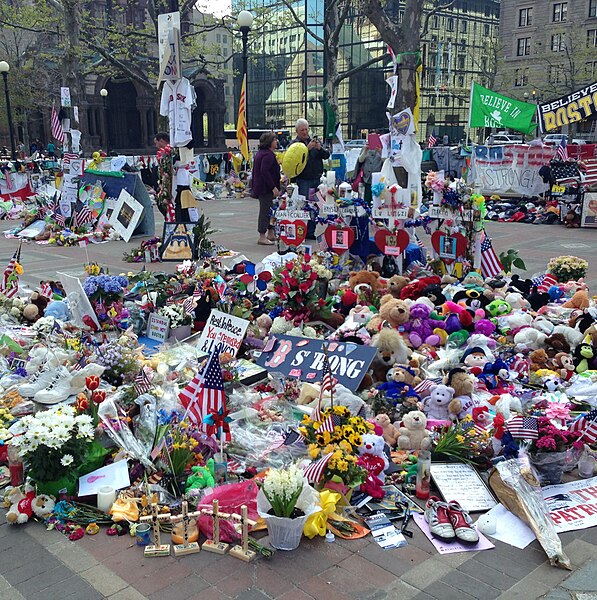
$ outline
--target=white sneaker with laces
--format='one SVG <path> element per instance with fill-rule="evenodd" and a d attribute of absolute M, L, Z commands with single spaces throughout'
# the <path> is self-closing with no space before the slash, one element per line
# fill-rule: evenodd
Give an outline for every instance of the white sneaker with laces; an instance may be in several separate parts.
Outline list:
<path fill-rule="evenodd" d="M 42 404 L 55 404 L 68 398 L 71 394 L 71 383 L 72 375 L 65 367 L 61 367 L 53 372 L 53 377 L 52 379 L 45 389 L 38 391 L 33 398 L 34 401 Z"/>
<path fill-rule="evenodd" d="M 55 374 L 54 369 L 46 369 L 44 368 L 33 373 L 29 378 L 28 382 L 21 385 L 18 388 L 20 395 L 24 397 L 32 397 L 39 391 L 45 388 L 50 382 Z"/>
<path fill-rule="evenodd" d="M 96 363 L 90 363 L 80 370 L 76 371 L 71 371 L 72 376 L 71 383 L 71 394 L 75 395 L 85 390 L 86 383 L 85 378 L 94 375 L 101 376 L 105 370 L 105 367 Z"/>

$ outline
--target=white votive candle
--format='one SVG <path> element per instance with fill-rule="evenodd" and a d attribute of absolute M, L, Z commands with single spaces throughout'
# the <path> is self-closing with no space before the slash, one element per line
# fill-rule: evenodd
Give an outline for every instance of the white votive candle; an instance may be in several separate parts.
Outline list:
<path fill-rule="evenodd" d="M 110 486 L 103 486 L 98 490 L 97 499 L 97 505 L 98 509 L 106 513 L 108 513 L 112 506 L 116 498 L 116 493 L 114 488 Z"/>

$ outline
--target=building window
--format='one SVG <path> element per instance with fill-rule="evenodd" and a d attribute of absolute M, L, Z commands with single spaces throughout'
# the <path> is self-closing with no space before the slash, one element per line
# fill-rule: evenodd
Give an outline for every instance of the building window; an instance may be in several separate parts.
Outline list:
<path fill-rule="evenodd" d="M 458 86 L 461 88 L 465 87 L 464 86 L 464 77 L 463 75 L 459 75 L 458 78 Z"/>
<path fill-rule="evenodd" d="M 485 36 L 489 36 L 490 34 L 490 25 L 488 24 L 484 24 L 484 34 Z"/>
<path fill-rule="evenodd" d="M 447 19 L 447 30 L 450 31 L 454 31 L 454 19 L 450 17 L 450 18 Z"/>
<path fill-rule="evenodd" d="M 564 40 L 563 38 L 564 34 L 560 33 L 551 35 L 551 52 L 561 52 L 565 50 L 564 44 Z"/>
<path fill-rule="evenodd" d="M 597 17 L 597 0 L 589 0 L 589 10 L 588 17 L 591 18 Z"/>
<path fill-rule="evenodd" d="M 458 68 L 460 69 L 464 69 L 465 67 L 465 56 L 461 55 L 459 55 L 458 60 Z"/>
<path fill-rule="evenodd" d="M 519 10 L 519 19 L 518 26 L 523 27 L 532 26 L 532 14 L 533 8 L 524 8 Z"/>
<path fill-rule="evenodd" d="M 223 47 L 222 52 L 223 50 L 223 56 L 226 57 L 228 56 L 228 49 L 227 47 Z"/>
<path fill-rule="evenodd" d="M 460 26 L 460 32 L 462 33 L 466 33 L 467 31 L 467 21 L 461 21 Z"/>
<path fill-rule="evenodd" d="M 404 15 L 404 10 L 400 10 L 398 14 L 398 22 L 401 23 L 402 23 Z"/>
<path fill-rule="evenodd" d="M 567 10 L 568 2 L 562 2 L 560 3 L 555 3 L 553 7 L 552 20 L 554 22 L 565 22 L 567 19 Z"/>
<path fill-rule="evenodd" d="M 515 87 L 522 87 L 528 84 L 528 68 L 522 68 L 520 69 L 516 69 L 516 75 L 514 83 Z"/>
<path fill-rule="evenodd" d="M 563 70 L 561 66 L 557 65 L 551 65 L 549 72 L 549 79 L 552 84 L 560 84 L 564 82 Z"/>
<path fill-rule="evenodd" d="M 597 74 L 597 62 L 587 62 L 585 66 L 586 76 L 592 78 L 594 78 Z"/>
<path fill-rule="evenodd" d="M 517 42 L 517 56 L 526 56 L 530 55 L 530 38 L 520 38 Z"/>
<path fill-rule="evenodd" d="M 587 47 L 597 47 L 597 29 L 592 29 L 587 31 Z"/>
<path fill-rule="evenodd" d="M 432 18 L 432 28 L 434 29 L 438 29 L 439 27 L 439 19 L 437 15 L 434 15 Z"/>

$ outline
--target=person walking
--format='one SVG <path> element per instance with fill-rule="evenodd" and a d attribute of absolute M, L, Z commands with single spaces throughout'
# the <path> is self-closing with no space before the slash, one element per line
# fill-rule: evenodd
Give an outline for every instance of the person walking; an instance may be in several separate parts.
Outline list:
<path fill-rule="evenodd" d="M 318 188 L 324 170 L 322 161 L 328 159 L 330 155 L 328 151 L 323 148 L 319 138 L 311 138 L 309 134 L 309 124 L 307 120 L 303 119 L 298 119 L 295 126 L 296 136 L 292 143 L 299 142 L 305 144 L 308 150 L 308 157 L 304 170 L 297 176 L 291 180 L 298 185 L 298 192 L 308 200 L 310 196 L 310 190 Z M 308 221 L 307 236 L 308 239 L 314 239 L 315 221 Z"/>
<path fill-rule="evenodd" d="M 49 141 L 47 145 L 46 151 L 47 151 L 48 158 L 54 159 L 55 158 L 55 154 L 56 148 L 53 142 Z"/>
<path fill-rule="evenodd" d="M 274 152 L 278 145 L 278 140 L 273 132 L 265 132 L 260 137 L 258 151 L 255 156 L 252 173 L 252 192 L 254 197 L 258 198 L 259 202 L 258 231 L 259 235 L 258 245 L 273 245 L 275 237 L 274 231 L 270 224 L 270 214 L 274 198 L 280 194 L 280 167 Z"/>
<path fill-rule="evenodd" d="M 371 185 L 372 173 L 380 172 L 382 167 L 383 161 L 381 155 L 381 149 L 370 149 L 368 141 L 364 146 L 362 151 L 358 158 L 358 162 L 361 166 L 363 173 L 362 180 L 365 188 L 364 199 L 370 206 L 372 202 L 372 196 Z"/>

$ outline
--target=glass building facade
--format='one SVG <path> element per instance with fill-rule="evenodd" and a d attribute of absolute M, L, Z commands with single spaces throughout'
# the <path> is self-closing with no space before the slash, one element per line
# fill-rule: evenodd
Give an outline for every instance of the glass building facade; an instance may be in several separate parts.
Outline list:
<path fill-rule="evenodd" d="M 323 17 L 326 0 L 299 0 L 291 5 L 297 18 L 306 23 L 307 30 L 299 24 L 282 0 L 252 0 L 248 8 L 258 15 L 249 41 L 248 96 L 248 122 L 250 128 L 292 128 L 297 118 L 306 118 L 318 134 L 322 135 L 324 116 L 322 100 L 326 69 L 322 42 L 313 35 L 323 38 Z M 432 16 L 422 44 L 423 73 L 421 91 L 421 122 L 418 129 L 421 140 L 434 131 L 437 138 L 447 134 L 452 142 L 463 138 L 468 117 L 468 99 L 472 80 L 491 87 L 498 43 L 499 0 L 457 0 L 452 6 Z M 382 60 L 344 80 L 339 87 L 339 113 L 345 139 L 359 138 L 366 129 L 387 129 L 386 106 L 389 91 L 385 79 L 392 74 L 391 60 Z M 386 49 L 375 28 L 355 8 L 351 10 L 339 36 L 339 73 L 366 63 L 384 53 Z M 401 20 L 403 12 L 399 0 L 389 4 L 397 22 Z M 235 99 L 237 103 L 240 75 L 235 82 Z M 234 70 L 241 72 L 240 56 Z"/>

